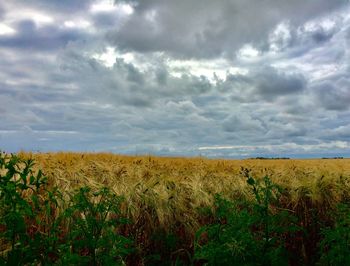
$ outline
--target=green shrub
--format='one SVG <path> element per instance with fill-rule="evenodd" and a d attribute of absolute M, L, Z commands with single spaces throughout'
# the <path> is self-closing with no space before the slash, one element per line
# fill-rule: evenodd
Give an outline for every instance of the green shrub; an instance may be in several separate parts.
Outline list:
<path fill-rule="evenodd" d="M 348 265 L 350 261 L 350 204 L 340 204 L 337 209 L 334 216 L 336 218 L 334 226 L 325 228 L 323 228 L 322 233 L 324 237 L 320 244 L 321 258 L 319 264 L 322 265 Z"/>
<path fill-rule="evenodd" d="M 285 239 L 288 235 L 301 230 L 301 229 L 297 224 L 297 219 L 291 214 L 289 210 L 281 208 L 280 203 L 280 198 L 284 190 L 276 184 L 272 182 L 268 176 L 264 176 L 261 180 L 257 180 L 252 177 L 246 169 L 245 174 L 247 178 L 247 182 L 255 198 L 255 202 L 253 202 L 253 210 L 252 215 L 256 219 L 254 224 L 255 230 L 255 237 L 262 245 L 262 250 L 260 250 L 260 256 L 259 260 L 262 265 L 288 265 L 289 255 L 285 247 L 286 246 Z"/>
<path fill-rule="evenodd" d="M 279 200 L 282 190 L 266 176 L 261 180 L 256 180 L 249 175 L 249 170 L 244 169 L 244 173 L 247 179 L 247 183 L 250 187 L 255 199 L 253 202 L 245 201 L 231 201 L 224 199 L 218 195 L 215 198 L 216 210 L 215 216 L 216 220 L 213 224 L 203 227 L 197 232 L 195 251 L 195 258 L 205 260 L 207 265 L 288 265 L 289 256 L 285 246 L 285 235 L 301 229 L 295 225 L 297 220 L 286 210 L 282 210 L 278 209 Z"/>
<path fill-rule="evenodd" d="M 12 154 L 8 155 L 4 153 L 0 153 L 0 213 L 1 217 L 0 224 L 0 242 L 5 250 L 2 252 L 0 261 L 4 264 L 13 265 L 19 265 L 31 263 L 39 263 L 48 260 L 50 249 L 55 241 L 53 216 L 52 209 L 57 203 L 57 194 L 55 189 L 51 192 L 46 190 L 47 180 L 43 175 L 41 171 L 34 173 L 32 169 L 35 162 L 31 159 L 24 160 Z"/>
<path fill-rule="evenodd" d="M 260 243 L 256 242 L 251 227 L 254 223 L 254 217 L 252 217 L 247 209 L 243 209 L 241 210 L 237 203 L 229 201 L 216 194 L 215 201 L 216 211 L 215 215 L 216 221 L 212 224 L 201 228 L 196 234 L 195 257 L 198 260 L 205 260 L 208 265 L 255 265 L 258 261 L 258 251 L 262 248 L 258 246 Z"/>
<path fill-rule="evenodd" d="M 0 265 L 50 265 L 54 264 L 71 265 L 95 265 L 124 264 L 125 257 L 132 252 L 132 241 L 118 233 L 118 227 L 127 222 L 120 214 L 122 198 L 112 193 L 105 187 L 93 193 L 90 188 L 85 187 L 80 189 L 72 196 L 68 202 L 64 202 L 61 194 L 57 188 L 48 189 L 47 180 L 39 169 L 38 173 L 33 172 L 34 161 L 30 159 L 24 160 L 13 154 L 0 153 L 0 252 Z M 58 209 L 63 209 L 61 214 L 56 213 Z M 64 209 L 65 204 L 69 206 Z"/>
<path fill-rule="evenodd" d="M 125 256 L 132 252 L 132 241 L 118 233 L 118 227 L 123 224 L 127 223 L 127 220 L 121 216 L 120 207 L 123 198 L 115 195 L 106 188 L 103 188 L 93 193 L 89 187 L 82 187 L 71 198 L 70 206 L 64 211 L 64 218 L 69 222 L 67 237 L 62 249 L 66 250 L 61 259 L 61 264 L 92 265 L 103 265 L 118 264 L 123 265 Z"/>

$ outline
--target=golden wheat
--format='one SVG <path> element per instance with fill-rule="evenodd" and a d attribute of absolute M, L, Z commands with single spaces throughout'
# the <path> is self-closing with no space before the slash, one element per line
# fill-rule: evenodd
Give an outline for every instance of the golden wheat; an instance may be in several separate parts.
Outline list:
<path fill-rule="evenodd" d="M 241 167 L 249 168 L 253 177 L 262 177 L 266 174 L 276 183 L 287 190 L 289 197 L 286 201 L 286 207 L 292 210 L 299 210 L 300 214 L 306 213 L 310 206 L 319 206 L 325 209 L 333 208 L 343 197 L 347 197 L 350 186 L 350 159 L 288 160 L 219 160 L 199 158 L 165 158 L 149 156 L 125 156 L 106 153 L 61 153 L 19 153 L 24 157 L 33 157 L 36 162 L 36 167 L 42 169 L 48 178 L 52 186 L 58 186 L 60 190 L 67 193 L 80 186 L 87 185 L 93 188 L 106 186 L 113 190 L 116 194 L 123 195 L 126 199 L 124 210 L 133 221 L 144 231 L 150 231 L 158 227 L 170 228 L 176 224 L 182 224 L 186 231 L 193 233 L 199 226 L 198 209 L 202 207 L 212 207 L 214 194 L 218 193 L 228 198 L 244 197 L 248 199 L 252 196 L 247 187 L 245 177 L 240 174 Z"/>

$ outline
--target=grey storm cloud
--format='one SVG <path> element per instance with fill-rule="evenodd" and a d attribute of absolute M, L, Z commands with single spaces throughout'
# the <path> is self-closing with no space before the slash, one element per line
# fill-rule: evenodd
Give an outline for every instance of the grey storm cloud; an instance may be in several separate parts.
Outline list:
<path fill-rule="evenodd" d="M 125 50 L 133 50 L 142 52 L 165 51 L 180 57 L 215 57 L 223 54 L 231 57 L 239 47 L 246 43 L 255 43 L 260 46 L 272 28 L 282 21 L 286 20 L 297 26 L 308 20 L 346 5 L 347 1 L 343 0 L 330 1 L 326 0 L 292 1 L 276 1 L 272 0 L 266 1 L 239 0 L 225 1 L 206 1 L 187 0 L 179 1 L 147 0 L 145 1 L 129 1 L 135 5 L 135 12 L 119 29 L 109 32 L 108 37 L 112 43 Z M 314 33 L 313 37 L 317 42 L 327 38 L 327 34 L 321 30 Z"/>
<path fill-rule="evenodd" d="M 108 28 L 113 27 L 119 22 L 119 18 L 112 13 L 98 13 L 93 16 L 93 20 L 95 25 L 99 28 L 103 28 L 107 27 Z"/>
<path fill-rule="evenodd" d="M 254 135 L 260 132 L 261 134 L 265 131 L 261 121 L 258 120 L 251 117 L 246 114 L 243 114 L 239 115 L 233 115 L 229 117 L 223 121 L 223 127 L 225 131 L 231 132 L 242 131 L 246 133 L 249 132 Z"/>
<path fill-rule="evenodd" d="M 277 97 L 292 94 L 300 93 L 306 89 L 307 82 L 304 76 L 300 73 L 294 73 L 291 71 L 280 71 L 270 66 L 259 66 L 251 69 L 250 73 L 244 75 L 240 74 L 236 75 L 228 75 L 225 82 L 221 85 L 232 90 L 234 92 L 232 95 L 233 99 L 237 99 L 239 101 L 245 100 L 249 102 L 263 99 L 269 101 L 273 101 Z"/>
<path fill-rule="evenodd" d="M 0 119 L 0 149 L 15 151 L 21 149 L 46 151 L 55 150 L 109 151 L 121 153 L 154 153 L 162 155 L 201 155 L 215 157 L 236 157 L 283 154 L 287 156 L 325 156 L 329 154 L 349 154 L 350 97 L 349 58 L 350 20 L 347 1 L 310 0 L 306 1 L 255 1 L 251 0 L 219 1 L 163 1 L 159 0 L 119 1 L 113 7 L 103 0 L 87 1 L 15 1 L 0 3 Z"/>
<path fill-rule="evenodd" d="M 67 0 L 52 0 L 48 1 L 44 0 L 26 0 L 24 3 L 20 0 L 14 0 L 14 5 L 19 5 L 24 4 L 31 7 L 38 9 L 50 10 L 54 12 L 70 12 L 68 13 L 85 11 L 94 1 L 92 0 L 73 0 L 75 1 Z"/>
<path fill-rule="evenodd" d="M 86 33 L 78 30 L 66 29 L 61 29 L 56 26 L 51 26 L 51 25 L 38 28 L 34 22 L 30 20 L 26 20 L 18 22 L 15 28 L 18 32 L 14 35 L 0 37 L 0 46 L 7 47 L 15 49 L 34 50 L 38 50 L 42 51 L 49 50 L 56 50 L 67 45 L 70 42 L 81 40 L 88 40 L 90 36 Z"/>
<path fill-rule="evenodd" d="M 275 69 L 271 68 L 266 68 L 252 76 L 253 82 L 256 82 L 256 93 L 257 93 L 268 99 L 281 95 L 291 94 L 300 92 L 306 88 L 306 80 L 302 74 L 296 73 L 286 73 L 280 72 Z"/>
<path fill-rule="evenodd" d="M 346 110 L 350 108 L 350 79 L 343 79 L 334 83 L 331 81 L 326 81 L 316 85 L 316 91 L 317 97 L 323 107 L 330 110 L 334 110 L 341 111 Z"/>
<path fill-rule="evenodd" d="M 0 19 L 3 19 L 4 13 L 5 15 L 5 10 L 4 9 L 1 5 L 0 3 Z"/>

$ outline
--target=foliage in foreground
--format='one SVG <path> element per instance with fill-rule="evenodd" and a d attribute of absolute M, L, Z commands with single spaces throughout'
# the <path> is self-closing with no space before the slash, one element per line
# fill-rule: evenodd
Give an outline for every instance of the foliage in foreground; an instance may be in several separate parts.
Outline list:
<path fill-rule="evenodd" d="M 279 202 L 279 198 L 281 194 L 281 188 L 271 182 L 267 175 L 260 182 L 249 175 L 249 171 L 245 168 L 245 174 L 247 178 L 247 182 L 250 186 L 255 198 L 254 202 L 236 202 L 227 200 L 217 195 L 215 203 L 216 204 L 215 223 L 204 227 L 198 232 L 198 238 L 202 237 L 204 232 L 207 239 L 204 245 L 197 244 L 196 256 L 206 260 L 208 265 L 288 265 L 289 259 L 288 249 L 286 249 L 285 240 L 286 235 L 299 231 L 300 229 L 296 224 L 296 219 L 286 210 L 276 212 Z"/>
<path fill-rule="evenodd" d="M 333 227 L 327 227 L 322 230 L 322 233 L 324 237 L 320 244 L 321 257 L 320 262 L 321 265 L 348 265 L 350 261 L 350 204 L 339 204 L 338 208 L 334 214 L 336 218 L 335 223 Z"/>
<path fill-rule="evenodd" d="M 303 205 L 299 204 L 294 210 L 286 208 L 285 201 L 289 199 L 289 191 L 274 183 L 267 175 L 260 179 L 255 179 L 249 170 L 243 169 L 242 173 L 245 177 L 251 197 L 246 198 L 232 190 L 236 196 L 229 199 L 220 194 L 215 195 L 214 206 L 209 205 L 203 206 L 208 210 L 213 207 L 213 212 L 197 212 L 198 218 L 203 220 L 203 225 L 196 234 L 187 236 L 181 223 L 168 229 L 161 227 L 150 227 L 149 223 L 158 224 L 152 220 L 157 216 L 149 216 L 148 220 L 141 216 L 136 220 L 127 220 L 122 207 L 128 204 L 123 197 L 118 196 L 107 188 L 92 189 L 86 186 L 64 193 L 51 185 L 41 171 L 33 171 L 34 160 L 24 159 L 17 156 L 0 153 L 0 265 L 170 265 L 337 265 L 347 265 L 350 260 L 350 207 L 347 193 L 337 209 L 327 213 L 324 209 L 318 209 L 306 200 Z M 168 189 L 173 193 L 167 204 L 174 213 L 178 210 L 171 204 L 180 192 L 176 183 L 168 183 Z M 318 249 L 311 259 L 303 253 L 310 238 Z M 146 214 L 149 209 L 146 188 L 143 192 L 144 203 L 140 206 Z M 316 217 L 299 216 L 298 209 L 302 210 L 307 215 L 309 206 Z M 321 219 L 328 216 L 327 224 Z"/>
<path fill-rule="evenodd" d="M 63 265 L 104 265 L 112 263 L 117 264 L 124 264 L 124 259 L 131 251 L 132 241 L 118 233 L 118 227 L 127 222 L 121 215 L 120 208 L 122 198 L 112 194 L 106 187 L 94 192 L 88 187 L 81 188 L 72 195 L 68 201 L 64 201 L 57 189 L 47 190 L 47 181 L 40 170 L 35 176 L 32 170 L 34 163 L 31 159 L 23 160 L 15 155 L 8 156 L 2 152 L 0 159 L 0 168 L 2 172 L 0 178 L 0 213 L 2 218 L 0 222 L 0 241 L 2 253 L 0 259 L 1 264 L 12 265 L 43 264 L 42 265 L 55 263 Z M 59 203 L 68 205 L 62 213 L 56 213 Z"/>

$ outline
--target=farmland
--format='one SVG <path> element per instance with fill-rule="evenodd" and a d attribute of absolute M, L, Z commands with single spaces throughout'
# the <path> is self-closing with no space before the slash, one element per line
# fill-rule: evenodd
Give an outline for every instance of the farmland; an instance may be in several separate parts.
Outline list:
<path fill-rule="evenodd" d="M 266 160 L 226 160 L 198 158 L 165 158 L 150 156 L 126 156 L 101 153 L 19 153 L 23 169 L 25 160 L 32 158 L 35 163 L 32 167 L 34 179 L 40 168 L 47 179 L 44 189 L 38 189 L 39 200 L 47 198 L 46 191 L 60 191 L 54 202 L 49 202 L 50 212 L 38 211 L 37 216 L 51 224 L 59 220 L 57 224 L 60 231 L 56 239 L 64 239 L 70 231 L 78 232 L 79 228 L 72 229 L 67 214 L 80 216 L 75 222 L 86 222 L 88 216 L 78 203 L 85 201 L 92 206 L 98 202 L 112 203 L 119 208 L 112 214 L 112 209 L 104 210 L 107 218 L 116 215 L 120 218 L 119 226 L 111 227 L 105 222 L 100 231 L 111 230 L 122 239 L 118 254 L 114 254 L 111 261 L 129 265 L 223 265 L 231 264 L 242 265 L 254 265 L 259 258 L 262 265 L 337 265 L 348 261 L 349 235 L 350 159 Z M 65 254 L 67 261 L 84 258 L 87 263 L 98 265 L 107 261 L 105 257 L 96 258 L 97 250 L 103 250 L 95 246 L 93 251 L 73 242 L 78 238 L 76 234 L 70 238 L 73 244 L 66 245 Z M 25 217 L 26 227 L 22 233 L 34 239 L 36 232 L 48 238 L 47 225 L 36 224 L 34 217 Z M 11 253 L 10 240 L 6 234 L 9 225 L 3 222 L 0 228 L 2 235 L 0 250 L 5 262 Z M 52 263 L 63 263 L 61 248 L 54 249 L 45 258 Z M 8 155 L 2 154 L 3 162 L 1 177 L 5 177 L 9 170 L 4 164 L 10 160 Z M 25 198 L 33 194 L 31 191 L 20 194 Z M 1 206 L 3 212 L 7 208 L 4 200 Z M 35 201 L 28 199 L 29 206 L 35 205 Z M 1 196 L 3 201 L 7 190 L 3 190 Z M 101 246 L 112 243 L 110 239 Z M 27 223 L 33 223 L 33 231 Z M 102 232 L 99 239 L 104 239 Z M 35 252 L 42 253 L 39 248 Z"/>

